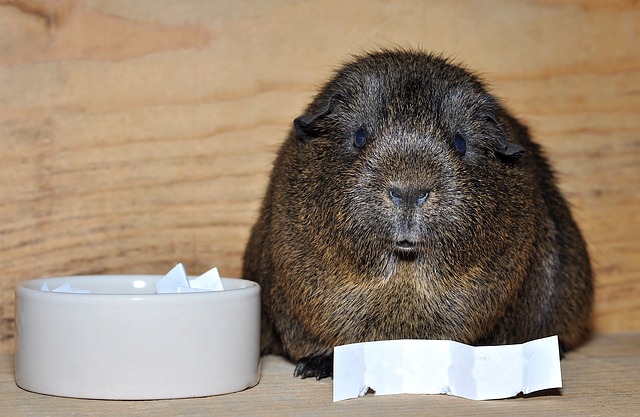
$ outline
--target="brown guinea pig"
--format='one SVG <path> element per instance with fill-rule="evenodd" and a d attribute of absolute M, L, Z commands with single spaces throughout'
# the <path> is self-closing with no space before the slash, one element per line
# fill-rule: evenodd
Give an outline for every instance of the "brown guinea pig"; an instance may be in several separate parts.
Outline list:
<path fill-rule="evenodd" d="M 279 151 L 259 217 L 246 248 L 242 277 L 257 281 L 262 287 L 262 353 L 281 353 L 297 363 L 295 376 L 331 376 L 334 345 L 389 339 L 448 339 L 475 345 L 519 343 L 557 333 L 564 349 L 574 348 L 587 334 L 593 295 L 592 273 L 585 243 L 539 146 L 532 141 L 526 128 L 512 116 L 475 75 L 441 57 L 416 51 L 388 50 L 363 55 L 342 67 L 315 97 L 302 116 L 295 119 L 292 130 Z"/>

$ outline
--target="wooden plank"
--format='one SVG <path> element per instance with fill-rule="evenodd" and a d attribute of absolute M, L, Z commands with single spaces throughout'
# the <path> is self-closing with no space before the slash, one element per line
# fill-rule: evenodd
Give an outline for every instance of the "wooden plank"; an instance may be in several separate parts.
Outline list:
<path fill-rule="evenodd" d="M 21 390 L 14 384 L 12 354 L 0 354 L 0 414 L 5 416 L 18 415 L 32 415 L 67 416 L 71 415 L 132 416 L 158 415 L 171 416 L 183 415 L 270 416 L 294 415 L 300 416 L 341 415 L 401 416 L 428 415 L 449 416 L 471 415 L 478 416 L 538 416 L 542 415 L 565 416 L 637 416 L 637 408 L 640 401 L 640 334 L 626 335 L 602 335 L 580 349 L 570 353 L 561 363 L 563 378 L 563 388 L 529 395 L 525 397 L 495 401 L 475 401 L 455 397 L 434 395 L 408 395 L 372 396 L 332 403 L 332 380 L 296 379 L 292 377 L 293 366 L 280 357 L 268 356 L 263 360 L 261 381 L 257 386 L 243 392 L 220 396 L 195 399 L 148 401 L 113 401 L 83 400 L 46 396 Z"/>
<path fill-rule="evenodd" d="M 19 281 L 40 276 L 104 273 L 163 273 L 180 260 L 194 275 L 216 264 L 226 276 L 239 276 L 243 249 L 256 214 L 273 157 L 291 122 L 336 65 L 355 52 L 387 45 L 417 46 L 451 55 L 481 73 L 507 105 L 529 124 L 553 162 L 590 246 L 598 278 L 594 324 L 598 332 L 640 331 L 640 250 L 638 209 L 640 201 L 640 45 L 638 41 L 640 4 L 629 1 L 584 0 L 571 2 L 527 1 L 354 1 L 350 2 L 254 1 L 90 1 L 0 0 L 0 195 L 0 353 L 13 351 L 13 289 Z"/>

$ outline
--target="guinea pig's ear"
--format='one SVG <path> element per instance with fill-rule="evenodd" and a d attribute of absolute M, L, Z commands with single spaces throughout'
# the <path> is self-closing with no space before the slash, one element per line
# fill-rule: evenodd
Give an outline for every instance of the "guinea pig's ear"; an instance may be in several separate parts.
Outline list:
<path fill-rule="evenodd" d="M 293 121 L 294 128 L 298 136 L 302 141 L 306 141 L 311 138 L 316 137 L 323 133 L 317 122 L 322 119 L 325 115 L 329 114 L 334 107 L 336 102 L 341 98 L 341 94 L 333 94 L 320 109 L 320 111 L 312 114 L 306 114 L 298 117 Z"/>
<path fill-rule="evenodd" d="M 524 148 L 519 145 L 505 140 L 502 149 L 498 150 L 498 154 L 510 160 L 517 159 L 524 154 Z"/>
<path fill-rule="evenodd" d="M 500 159 L 511 161 L 518 159 L 524 154 L 525 150 L 523 147 L 515 143 L 508 141 L 508 136 L 501 125 L 497 122 L 496 118 L 491 115 L 485 115 L 485 120 L 494 125 L 498 129 L 499 133 L 498 137 L 491 143 L 494 150 Z"/>

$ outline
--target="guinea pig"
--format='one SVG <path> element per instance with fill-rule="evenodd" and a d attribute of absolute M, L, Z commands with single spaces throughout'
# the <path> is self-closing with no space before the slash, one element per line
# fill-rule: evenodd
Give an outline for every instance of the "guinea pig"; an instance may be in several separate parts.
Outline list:
<path fill-rule="evenodd" d="M 563 350 L 575 347 L 588 336 L 593 294 L 593 277 L 585 242 L 558 187 L 548 161 L 523 124 L 513 117 L 475 74 L 441 56 L 414 50 L 382 50 L 359 56 L 339 69 L 315 96 L 302 115 L 296 119 L 277 155 L 258 219 L 251 232 L 244 256 L 243 277 L 258 282 L 262 288 L 262 353 L 283 354 L 296 364 L 294 376 L 323 378 L 332 375 L 333 347 L 344 344 L 392 339 L 446 339 L 474 345 L 512 344 L 557 334 Z"/>

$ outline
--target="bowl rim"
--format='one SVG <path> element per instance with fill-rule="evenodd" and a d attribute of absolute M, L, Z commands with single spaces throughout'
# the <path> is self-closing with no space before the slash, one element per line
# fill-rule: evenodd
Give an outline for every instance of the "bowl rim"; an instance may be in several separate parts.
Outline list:
<path fill-rule="evenodd" d="M 240 278 L 221 277 L 223 284 L 227 283 L 240 284 L 230 288 L 226 288 L 221 291 L 205 291 L 176 293 L 134 292 L 95 292 L 85 293 L 44 291 L 40 289 L 45 282 L 59 282 L 60 284 L 69 283 L 73 285 L 73 281 L 85 281 L 89 279 L 126 279 L 131 281 L 142 280 L 160 280 L 165 275 L 155 274 L 107 274 L 103 275 L 97 274 L 95 275 L 78 275 L 45 277 L 25 280 L 19 283 L 16 287 L 16 293 L 21 293 L 35 296 L 72 297 L 76 298 L 79 296 L 90 298 L 96 297 L 123 298 L 128 298 L 135 297 L 136 299 L 161 297 L 166 298 L 171 298 L 187 296 L 194 298 L 197 297 L 222 297 L 234 295 L 239 296 L 238 292 L 244 291 L 247 295 L 255 291 L 260 291 L 260 285 L 253 281 Z M 188 276 L 189 280 L 196 276 Z"/>

